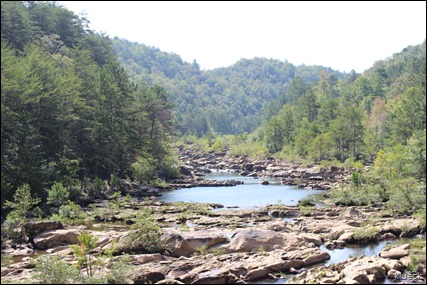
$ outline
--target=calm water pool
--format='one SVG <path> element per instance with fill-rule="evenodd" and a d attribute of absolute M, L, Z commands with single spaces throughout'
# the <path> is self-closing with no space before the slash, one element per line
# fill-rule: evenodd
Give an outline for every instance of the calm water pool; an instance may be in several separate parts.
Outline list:
<path fill-rule="evenodd" d="M 262 207 L 268 204 L 275 204 L 280 203 L 284 205 L 296 205 L 299 200 L 311 194 L 318 198 L 326 191 L 320 190 L 309 190 L 299 189 L 294 186 L 290 186 L 280 185 L 280 181 L 276 179 L 263 179 L 269 181 L 271 185 L 262 185 L 258 183 L 262 180 L 240 176 L 236 173 L 216 172 L 207 175 L 203 178 L 210 180 L 236 180 L 245 182 L 244 184 L 231 187 L 202 187 L 186 188 L 170 191 L 161 192 L 162 196 L 158 199 L 167 202 L 178 202 L 176 201 L 189 202 L 218 203 L 226 206 L 237 206 L 240 208 L 251 208 Z"/>

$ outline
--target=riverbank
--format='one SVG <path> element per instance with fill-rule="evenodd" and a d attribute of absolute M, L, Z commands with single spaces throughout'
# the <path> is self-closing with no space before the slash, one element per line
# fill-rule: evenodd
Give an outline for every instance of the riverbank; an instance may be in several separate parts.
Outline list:
<path fill-rule="evenodd" d="M 137 216 L 140 209 L 150 209 L 155 220 L 163 231 L 162 239 L 168 248 L 168 254 L 133 254 L 129 256 L 131 269 L 128 273 L 129 280 L 136 283 L 175 284 L 194 284 L 245 283 L 267 278 L 275 278 L 276 273 L 287 273 L 306 281 L 312 277 L 319 281 L 327 281 L 313 275 L 315 271 L 306 269 L 316 265 L 322 265 L 330 259 L 328 252 L 321 250 L 321 246 L 331 249 L 357 244 L 367 244 L 383 240 L 394 240 L 400 237 L 414 236 L 422 232 L 418 221 L 412 217 L 400 216 L 386 216 L 380 209 L 368 207 L 334 208 L 308 208 L 278 205 L 270 205 L 258 210 L 222 210 L 211 212 L 220 205 L 189 203 L 163 203 L 156 200 L 148 200 L 141 202 L 135 200 L 124 203 L 109 219 L 100 220 L 100 211 L 105 210 L 105 202 L 86 210 L 90 226 L 69 226 L 46 222 L 36 222 L 32 224 L 33 232 L 32 243 L 20 248 L 14 248 L 14 244 L 8 243 L 1 251 L 17 262 L 7 265 L 2 263 L 2 282 L 24 282 L 30 280 L 34 274 L 35 256 L 42 251 L 46 255 L 57 255 L 70 264 L 77 262 L 69 245 L 78 243 L 77 236 L 83 232 L 88 232 L 97 237 L 98 241 L 93 253 L 99 253 L 115 244 L 119 244 L 133 231 L 128 227 Z M 342 266 L 342 270 L 334 270 L 329 266 L 325 272 L 334 272 L 332 280 L 338 283 L 368 280 L 372 284 L 397 270 L 402 273 L 410 267 L 410 257 L 411 249 L 406 245 L 402 245 L 393 254 L 372 257 L 378 273 L 372 278 L 372 264 L 368 260 L 356 277 L 343 271 L 346 266 Z M 425 275 L 425 264 L 416 270 Z M 99 265 L 98 272 L 105 272 L 110 270 Z M 125 256 L 119 255 L 113 258 L 117 261 Z"/>

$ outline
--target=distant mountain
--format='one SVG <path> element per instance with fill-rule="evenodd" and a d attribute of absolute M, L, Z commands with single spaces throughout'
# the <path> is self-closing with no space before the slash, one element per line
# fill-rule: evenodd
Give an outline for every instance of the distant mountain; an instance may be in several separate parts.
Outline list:
<path fill-rule="evenodd" d="M 243 59 L 228 67 L 214 69 L 205 71 L 201 70 L 196 61 L 190 63 L 183 61 L 178 54 L 163 52 L 159 49 L 123 39 L 113 38 L 113 48 L 117 53 L 121 62 L 132 79 L 138 82 L 151 85 L 159 84 L 167 90 L 174 108 L 178 131 L 183 134 L 195 134 L 199 136 L 211 132 L 226 134 L 233 134 L 253 131 L 263 121 L 263 109 L 285 93 L 291 81 L 297 77 L 301 78 L 306 82 L 314 85 L 320 80 L 320 72 L 323 71 L 338 78 L 343 78 L 345 74 L 335 71 L 330 68 L 321 66 L 295 66 L 289 62 L 263 58 Z"/>

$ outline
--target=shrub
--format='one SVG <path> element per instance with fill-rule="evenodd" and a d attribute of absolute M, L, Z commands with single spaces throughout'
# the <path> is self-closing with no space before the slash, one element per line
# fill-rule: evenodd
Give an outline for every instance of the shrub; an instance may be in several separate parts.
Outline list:
<path fill-rule="evenodd" d="M 37 283 L 46 284 L 64 284 L 79 283 L 80 275 L 80 271 L 76 268 L 70 265 L 65 262 L 58 256 L 40 256 L 36 261 L 36 265 L 34 270 L 37 272 L 34 277 L 35 280 L 37 280 Z"/>
<path fill-rule="evenodd" d="M 331 199 L 336 205 L 347 206 L 360 206 L 373 205 L 384 200 L 384 192 L 380 185 L 363 185 L 359 187 L 346 185 L 340 188 L 336 188 L 331 191 Z"/>
<path fill-rule="evenodd" d="M 214 255 L 219 256 L 225 254 L 225 250 L 221 248 L 215 247 L 217 248 L 212 248 L 211 251 Z"/>
<path fill-rule="evenodd" d="M 67 204 L 63 205 L 59 208 L 58 214 L 54 214 L 52 215 L 52 219 L 57 222 L 64 223 L 72 225 L 79 225 L 84 224 L 86 218 L 86 214 L 85 213 L 78 204 L 76 204 L 68 200 Z"/>
<path fill-rule="evenodd" d="M 89 179 L 85 179 L 84 184 L 84 188 L 90 199 L 92 199 L 105 198 L 108 187 L 107 188 L 108 185 L 100 178 L 98 177 L 91 181 Z"/>
<path fill-rule="evenodd" d="M 131 166 L 132 171 L 134 178 L 140 182 L 150 181 L 150 180 L 154 179 L 155 175 L 155 164 L 153 160 L 154 159 L 139 157 L 136 162 L 134 162 Z"/>
<path fill-rule="evenodd" d="M 55 182 L 51 188 L 48 193 L 47 202 L 47 204 L 50 204 L 54 206 L 54 207 L 58 207 L 66 203 L 69 197 L 69 191 L 65 188 L 61 182 Z"/>
<path fill-rule="evenodd" d="M 306 196 L 308 197 L 303 198 L 298 201 L 298 206 L 309 207 L 315 206 L 315 200 L 314 196 L 310 194 L 310 195 Z"/>
<path fill-rule="evenodd" d="M 358 229 L 354 232 L 353 237 L 356 242 L 360 242 L 362 243 L 370 241 L 374 241 L 376 240 L 376 236 L 378 233 L 378 229 L 375 227 L 372 226 L 368 228 L 362 228 Z"/>
<path fill-rule="evenodd" d="M 133 253 L 133 254 L 150 253 L 162 253 L 166 251 L 164 242 L 161 240 L 162 232 L 160 227 L 155 223 L 150 210 L 146 209 L 141 209 L 137 215 L 135 223 L 132 227 L 135 230 L 128 234 L 118 246 L 117 250 L 120 252 Z"/>
<path fill-rule="evenodd" d="M 208 246 L 207 245 L 203 245 L 203 246 L 196 248 L 196 253 L 197 251 L 198 255 L 204 256 L 207 255 L 208 251 L 207 253 Z"/>
<path fill-rule="evenodd" d="M 390 198 L 388 204 L 392 210 L 398 212 L 407 214 L 411 214 L 417 211 L 426 209 L 426 186 L 425 182 L 420 182 L 414 179 L 404 179 L 395 181 L 393 188 L 391 191 Z"/>
<path fill-rule="evenodd" d="M 131 280 L 129 280 L 128 274 L 132 267 L 128 264 L 129 258 L 126 256 L 122 258 L 117 262 L 114 262 L 110 269 L 110 272 L 106 275 L 105 279 L 108 284 L 132 284 Z"/>

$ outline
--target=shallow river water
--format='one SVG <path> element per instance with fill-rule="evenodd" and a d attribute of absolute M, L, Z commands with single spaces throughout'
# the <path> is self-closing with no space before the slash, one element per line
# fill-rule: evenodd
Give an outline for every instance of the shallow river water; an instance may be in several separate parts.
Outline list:
<path fill-rule="evenodd" d="M 219 203 L 226 207 L 235 206 L 242 208 L 253 208 L 266 206 L 268 204 L 280 204 L 292 206 L 297 204 L 299 200 L 306 197 L 311 194 L 315 196 L 315 199 L 320 197 L 325 191 L 321 190 L 311 190 L 299 189 L 295 186 L 280 185 L 280 180 L 271 178 L 265 179 L 269 181 L 271 185 L 262 185 L 259 183 L 262 179 L 256 179 L 249 177 L 238 176 L 238 173 L 218 172 L 213 172 L 202 178 L 209 180 L 232 180 L 243 181 L 245 184 L 229 187 L 204 187 L 184 188 L 176 190 L 162 192 L 159 200 L 167 202 L 179 202 L 177 201 L 188 202 Z M 319 201 L 317 206 L 323 206 Z"/>
<path fill-rule="evenodd" d="M 262 185 L 259 183 L 262 179 L 256 179 L 249 177 L 240 176 L 236 173 L 222 172 L 214 172 L 202 178 L 209 180 L 232 180 L 243 181 L 245 184 L 229 187 L 196 187 L 162 192 L 162 196 L 158 199 L 167 202 L 178 202 L 176 201 L 189 202 L 218 203 L 227 207 L 252 208 L 263 207 L 269 204 L 281 204 L 290 206 L 297 205 L 299 200 L 313 194 L 315 199 L 317 208 L 325 205 L 319 201 L 322 195 L 326 191 L 318 190 L 310 190 L 300 189 L 294 186 L 289 186 L 281 185 L 278 179 L 263 179 L 269 181 L 271 185 Z M 397 241 L 382 241 L 377 243 L 361 246 L 348 247 L 341 249 L 328 250 L 323 245 L 319 248 L 330 254 L 331 259 L 325 263 L 315 266 L 328 265 L 344 261 L 352 257 L 358 257 L 363 255 L 370 256 L 378 255 L 381 250 L 385 247 L 387 243 L 393 243 Z M 289 276 L 285 276 L 276 280 L 261 280 L 251 284 L 285 284 Z M 378 284 L 398 284 L 387 278 Z M 419 238 L 425 238 L 425 235 Z"/>

